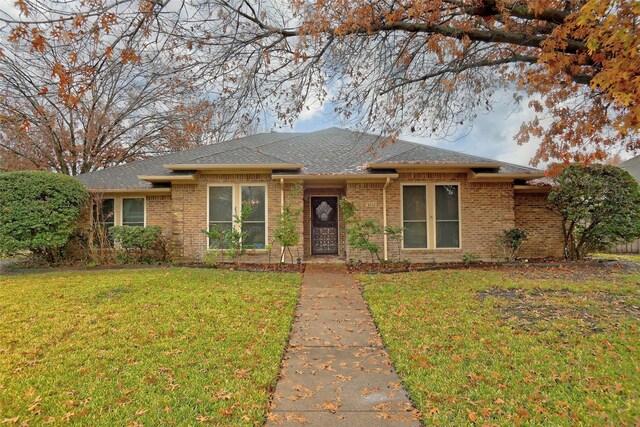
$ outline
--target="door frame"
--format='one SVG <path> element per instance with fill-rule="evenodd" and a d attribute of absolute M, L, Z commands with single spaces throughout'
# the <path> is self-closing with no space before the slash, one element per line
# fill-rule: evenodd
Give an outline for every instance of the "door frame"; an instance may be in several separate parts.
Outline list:
<path fill-rule="evenodd" d="M 309 243 L 310 244 L 309 253 L 312 256 L 333 256 L 340 255 L 340 232 L 341 214 L 339 206 L 340 195 L 334 194 L 319 194 L 317 195 L 309 195 L 309 234 L 310 238 Z M 333 254 L 317 254 L 313 252 L 313 240 L 314 236 L 313 229 L 313 216 L 314 214 L 312 210 L 313 206 L 312 199 L 315 198 L 336 198 L 337 220 L 336 224 L 337 232 L 337 240 L 336 244 L 337 252 Z"/>

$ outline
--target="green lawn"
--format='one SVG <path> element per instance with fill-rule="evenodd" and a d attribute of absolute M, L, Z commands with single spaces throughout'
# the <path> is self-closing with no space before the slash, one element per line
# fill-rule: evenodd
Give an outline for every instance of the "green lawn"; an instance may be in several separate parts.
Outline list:
<path fill-rule="evenodd" d="M 640 254 L 614 254 L 601 253 L 597 253 L 588 255 L 594 258 L 613 259 L 617 259 L 629 261 L 640 262 Z"/>
<path fill-rule="evenodd" d="M 0 423 L 59 424 L 66 422 L 88 425 L 191 425 L 200 423 L 253 425 L 262 424 L 287 340 L 299 291 L 300 275 L 225 272 L 212 270 L 171 268 L 159 269 L 56 273 L 32 275 L 0 276 Z"/>
<path fill-rule="evenodd" d="M 640 275 L 602 279 L 588 278 L 579 281 L 580 273 L 565 272 L 565 279 L 552 278 L 551 272 L 532 277 L 511 272 L 468 270 L 390 275 L 358 276 L 365 287 L 365 294 L 393 361 L 427 425 L 457 425 L 474 423 L 480 425 L 588 425 L 637 426 L 640 418 Z"/>

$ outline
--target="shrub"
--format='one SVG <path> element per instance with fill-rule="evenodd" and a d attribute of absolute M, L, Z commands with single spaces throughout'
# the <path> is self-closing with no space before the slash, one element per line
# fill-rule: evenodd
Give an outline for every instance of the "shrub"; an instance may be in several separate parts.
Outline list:
<path fill-rule="evenodd" d="M 515 260 L 522 245 L 527 238 L 527 233 L 525 230 L 517 228 L 503 229 L 498 239 L 498 245 L 502 248 L 505 258 L 509 263 Z"/>
<path fill-rule="evenodd" d="M 346 229 L 348 245 L 355 249 L 369 252 L 372 262 L 378 261 L 382 262 L 379 256 L 379 252 L 380 248 L 378 244 L 372 241 L 373 237 L 382 233 L 382 228 L 375 219 L 361 219 L 358 215 L 357 209 L 354 204 L 345 197 L 340 198 L 340 207 L 342 211 L 344 220 L 347 225 Z"/>
<path fill-rule="evenodd" d="M 0 250 L 9 254 L 14 254 L 19 251 L 28 250 L 49 262 L 54 262 L 60 257 L 61 251 L 77 227 L 77 223 L 81 213 L 87 206 L 88 194 L 83 184 L 76 179 L 65 175 L 42 171 L 20 171 L 0 173 Z"/>
<path fill-rule="evenodd" d="M 109 229 L 109 234 L 117 248 L 116 261 L 121 264 L 136 263 L 150 263 L 167 261 L 169 257 L 167 241 L 163 238 L 160 226 L 141 227 L 139 226 L 114 226 Z"/>
<path fill-rule="evenodd" d="M 573 165 L 564 169 L 556 179 L 557 185 L 550 194 L 548 199 L 550 208 L 561 216 L 563 223 L 564 249 L 565 257 L 571 259 L 579 259 L 593 251 L 606 250 L 617 244 L 631 241 L 640 237 L 640 188 L 635 180 L 628 172 L 618 167 L 607 165 L 594 164 L 587 166 Z"/>
<path fill-rule="evenodd" d="M 478 254 L 474 252 L 469 252 L 462 255 L 462 261 L 466 264 L 470 264 L 478 262 L 480 258 Z"/>
<path fill-rule="evenodd" d="M 285 249 L 289 253 L 292 265 L 294 260 L 294 256 L 291 252 L 291 247 L 298 245 L 300 238 L 300 234 L 297 230 L 297 226 L 299 222 L 300 215 L 302 211 L 301 209 L 293 209 L 289 204 L 285 204 L 282 211 L 278 216 L 276 226 L 274 230 L 274 240 L 280 245 L 284 254 Z"/>
<path fill-rule="evenodd" d="M 211 227 L 211 229 L 203 232 L 208 236 L 210 242 L 214 242 L 215 248 L 219 253 L 222 260 L 226 254 L 233 262 L 237 263 L 240 256 L 244 255 L 251 246 L 243 243 L 247 235 L 247 231 L 243 231 L 243 226 L 251 214 L 252 210 L 251 206 L 247 204 L 243 204 L 239 215 L 233 214 L 233 228 L 226 230 L 218 226 Z"/>

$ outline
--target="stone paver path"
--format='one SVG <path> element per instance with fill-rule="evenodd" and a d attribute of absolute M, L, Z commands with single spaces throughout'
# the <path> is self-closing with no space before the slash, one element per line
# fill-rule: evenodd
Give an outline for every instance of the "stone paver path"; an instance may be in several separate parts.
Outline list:
<path fill-rule="evenodd" d="M 277 385 L 267 425 L 295 425 L 328 426 L 335 425 L 375 427 L 393 425 L 418 426 L 417 413 L 407 396 L 392 365 L 355 281 L 346 271 L 345 266 L 333 265 L 307 265 L 303 280 L 301 297 L 297 309 L 290 342 L 283 363 L 280 380 Z"/>

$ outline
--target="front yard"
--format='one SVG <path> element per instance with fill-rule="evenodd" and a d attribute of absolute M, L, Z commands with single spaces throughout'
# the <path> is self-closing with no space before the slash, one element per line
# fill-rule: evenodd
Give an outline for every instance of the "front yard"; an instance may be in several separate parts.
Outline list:
<path fill-rule="evenodd" d="M 637 425 L 640 418 L 640 275 L 614 276 L 599 279 L 597 274 L 567 271 L 557 275 L 550 268 L 531 274 L 516 270 L 480 271 L 447 271 L 394 275 L 358 276 L 365 288 L 365 295 L 395 365 L 427 425 L 460 425 L 473 423 L 480 425 Z"/>
<path fill-rule="evenodd" d="M 136 270 L 55 273 L 34 275 L 0 276 L 0 423 L 55 424 L 66 422 L 94 425 L 191 425 L 201 422 L 252 425 L 262 423 L 289 333 L 300 284 L 300 275 L 225 272 L 209 270 L 172 268 Z"/>

